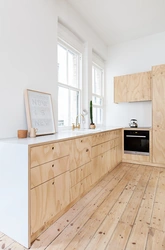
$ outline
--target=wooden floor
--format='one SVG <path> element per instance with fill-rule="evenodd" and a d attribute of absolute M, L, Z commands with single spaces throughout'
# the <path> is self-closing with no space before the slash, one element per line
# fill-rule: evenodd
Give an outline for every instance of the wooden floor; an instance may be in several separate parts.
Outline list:
<path fill-rule="evenodd" d="M 130 250 L 134 249 L 141 250 L 161 250 L 165 249 L 165 169 L 140 165 L 127 164 L 122 163 L 109 174 L 87 194 L 79 201 L 65 214 L 57 221 L 34 242 L 31 249 L 62 250 L 66 249 L 69 250 L 96 250 L 118 250 L 123 249 Z M 6 236 L 0 233 L 0 249 L 17 250 L 23 250 L 24 248 Z"/>

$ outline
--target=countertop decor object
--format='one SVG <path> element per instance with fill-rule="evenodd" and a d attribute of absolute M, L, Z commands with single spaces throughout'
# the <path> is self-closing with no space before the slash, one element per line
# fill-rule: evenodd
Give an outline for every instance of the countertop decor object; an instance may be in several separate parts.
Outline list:
<path fill-rule="evenodd" d="M 31 128 L 37 128 L 36 135 L 40 135 L 55 134 L 55 126 L 53 108 L 51 94 L 37 91 L 28 89 L 26 89 L 25 92 L 25 100 L 26 112 L 28 127 L 28 132 L 30 133 Z"/>
<path fill-rule="evenodd" d="M 90 121 L 91 119 L 90 127 L 91 129 L 95 129 L 96 126 L 95 125 L 93 122 L 93 108 L 92 99 L 90 102 Z"/>
<path fill-rule="evenodd" d="M 18 138 L 27 138 L 27 132 L 29 131 L 25 130 L 18 130 L 17 133 Z"/>

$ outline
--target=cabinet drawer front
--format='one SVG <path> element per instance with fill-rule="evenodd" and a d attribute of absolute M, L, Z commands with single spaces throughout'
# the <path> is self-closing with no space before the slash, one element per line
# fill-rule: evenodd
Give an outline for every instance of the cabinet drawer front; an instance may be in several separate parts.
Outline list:
<path fill-rule="evenodd" d="M 106 142 L 102 143 L 93 147 L 92 148 L 92 158 L 93 158 L 109 150 L 110 149 L 110 145 L 109 142 Z"/>
<path fill-rule="evenodd" d="M 88 163 L 74 170 L 70 173 L 71 182 L 71 186 L 73 186 L 77 184 L 77 183 L 81 181 L 89 175 L 90 175 L 91 171 L 91 162 Z"/>
<path fill-rule="evenodd" d="M 31 168 L 44 163 L 54 160 L 61 157 L 65 156 L 69 154 L 69 142 L 60 142 L 58 143 L 48 144 L 36 147 L 32 147 L 30 152 L 31 160 Z"/>
<path fill-rule="evenodd" d="M 92 158 L 93 158 L 99 155 L 100 153 L 101 155 L 102 150 L 102 146 L 103 148 L 102 144 L 98 144 L 100 145 L 97 145 L 93 147 L 92 147 L 91 151 L 92 149 Z"/>
<path fill-rule="evenodd" d="M 121 144 L 121 138 L 116 138 L 114 141 L 114 146 L 117 146 Z"/>
<path fill-rule="evenodd" d="M 63 173 L 69 170 L 69 156 L 65 156 L 65 157 L 47 163 L 33 168 L 31 170 L 31 188 L 33 188 Z"/>
<path fill-rule="evenodd" d="M 70 158 L 70 168 L 71 170 L 76 169 L 76 168 L 81 166 L 91 161 L 91 137 L 83 137 L 85 138 L 81 138 L 73 140 L 72 144 L 72 148 Z"/>
<path fill-rule="evenodd" d="M 110 140 L 109 142 L 109 146 L 111 150 L 115 145 L 114 140 Z"/>
<path fill-rule="evenodd" d="M 106 133 L 98 133 L 100 134 L 93 135 L 92 138 L 92 146 L 94 146 L 104 142 L 106 139 L 105 140 L 106 136 Z"/>
<path fill-rule="evenodd" d="M 109 137 L 110 140 L 113 140 L 115 137 L 115 131 L 111 131 Z"/>

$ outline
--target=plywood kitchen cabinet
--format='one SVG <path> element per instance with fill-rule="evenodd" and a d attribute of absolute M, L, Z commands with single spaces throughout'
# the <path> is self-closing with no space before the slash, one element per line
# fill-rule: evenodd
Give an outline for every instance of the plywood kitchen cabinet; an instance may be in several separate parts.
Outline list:
<path fill-rule="evenodd" d="M 91 136 L 86 136 L 88 137 L 83 137 L 76 139 L 72 140 L 70 154 L 70 169 L 71 187 L 70 192 L 71 202 L 75 200 L 82 195 L 85 191 L 89 189 L 91 185 Z"/>
<path fill-rule="evenodd" d="M 65 208 L 70 202 L 70 183 L 69 160 L 69 154 L 70 142 L 60 142 L 58 143 L 48 144 L 31 148 L 30 150 L 31 184 L 31 240 L 33 241 L 38 236 L 40 232 L 47 228 L 53 218 Z M 42 163 L 42 165 L 34 165 Z"/>
<path fill-rule="evenodd" d="M 103 176 L 114 168 L 120 161 L 121 163 L 121 150 L 122 146 L 121 141 L 121 130 L 117 130 L 113 131 L 110 131 L 103 133 L 98 134 L 100 135 L 94 135 L 92 138 L 92 182 L 93 184 L 99 181 Z"/>
<path fill-rule="evenodd" d="M 85 136 L 87 137 L 82 137 L 72 140 L 71 144 L 70 155 L 70 170 L 73 170 L 91 161 L 91 136 Z"/>
<path fill-rule="evenodd" d="M 97 133 L 80 137 L 72 137 L 63 139 L 63 134 L 59 140 L 59 134 L 34 138 L 0 140 L 0 195 L 1 199 L 0 214 L 0 231 L 12 238 L 24 246 L 29 248 L 31 244 L 38 236 L 41 232 L 45 230 L 98 182 L 101 178 L 115 167 L 121 160 L 120 145 L 121 129 L 115 129 L 115 130 Z"/>
<path fill-rule="evenodd" d="M 127 102 L 127 96 L 128 86 L 127 88 L 129 78 L 128 75 L 126 75 L 122 76 L 114 77 L 114 102 L 117 103 L 123 102 Z"/>
<path fill-rule="evenodd" d="M 114 97 L 114 101 L 115 103 L 126 102 L 148 101 L 151 100 L 151 72 L 141 72 L 143 73 L 129 74 L 131 75 L 119 76 L 114 78 L 114 93 L 115 93 Z"/>
<path fill-rule="evenodd" d="M 160 66 L 156 66 L 152 67 L 152 81 L 153 93 L 152 91 L 153 99 L 152 103 L 153 111 L 153 163 L 165 164 L 165 143 L 164 145 L 165 138 L 165 65 L 158 65 Z"/>

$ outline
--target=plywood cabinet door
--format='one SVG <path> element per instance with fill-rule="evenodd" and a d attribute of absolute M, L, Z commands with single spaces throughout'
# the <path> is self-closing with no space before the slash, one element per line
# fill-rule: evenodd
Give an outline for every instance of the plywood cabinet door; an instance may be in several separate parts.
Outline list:
<path fill-rule="evenodd" d="M 143 73 L 139 73 L 127 75 L 116 77 L 114 79 L 114 87 L 115 99 L 115 103 L 124 102 L 129 102 L 146 101 L 151 100 L 151 72 L 141 72 Z"/>
<path fill-rule="evenodd" d="M 70 177 L 69 170 L 53 179 L 50 180 L 32 189 L 31 190 L 31 230 L 32 240 L 34 236 L 37 231 L 37 236 L 40 230 L 57 214 L 70 203 Z"/>
<path fill-rule="evenodd" d="M 144 101 L 151 100 L 151 73 L 149 72 L 144 72 L 142 73 L 132 74 L 128 76 L 128 81 L 127 102 L 129 102 Z"/>
<path fill-rule="evenodd" d="M 164 144 L 165 140 L 165 130 L 159 129 L 158 130 L 154 129 L 153 130 L 153 162 L 156 163 L 164 164 L 165 162 L 165 142 Z"/>
<path fill-rule="evenodd" d="M 122 76 L 114 77 L 114 102 L 117 103 L 123 102 L 127 102 L 127 89 L 128 79 L 128 75 L 124 75 L 126 76 Z"/>
<path fill-rule="evenodd" d="M 153 95 L 153 128 L 156 129 L 165 129 L 165 72 L 163 73 L 162 71 L 162 74 L 157 74 L 153 75 Z"/>
<path fill-rule="evenodd" d="M 31 234 L 33 239 L 33 235 L 45 225 L 55 214 L 56 213 L 60 211 L 60 208 L 57 208 L 55 205 L 55 180 L 53 179 L 31 190 Z"/>
<path fill-rule="evenodd" d="M 165 142 L 164 144 L 165 138 L 165 67 L 159 66 L 153 67 L 152 85 L 153 87 L 153 162 L 156 163 L 164 164 L 165 160 Z"/>
<path fill-rule="evenodd" d="M 60 175 L 55 178 L 55 203 L 56 211 L 60 211 L 66 207 L 70 202 L 70 175 L 69 171 L 68 171 L 63 174 Z"/>
<path fill-rule="evenodd" d="M 73 170 L 91 161 L 91 136 L 87 136 L 89 137 L 84 137 L 73 140 L 72 143 L 70 155 L 70 170 Z"/>

